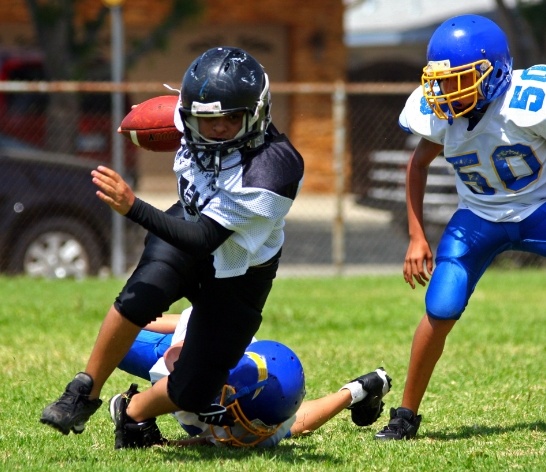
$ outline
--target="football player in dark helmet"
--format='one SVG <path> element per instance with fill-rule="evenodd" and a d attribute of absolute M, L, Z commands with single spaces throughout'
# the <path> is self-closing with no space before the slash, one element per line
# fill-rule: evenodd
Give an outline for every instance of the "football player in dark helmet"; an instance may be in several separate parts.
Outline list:
<path fill-rule="evenodd" d="M 180 105 L 174 121 L 178 129 L 183 132 L 187 146 L 194 154 L 196 161 L 202 169 L 213 171 L 216 179 L 222 167 L 222 157 L 239 149 L 242 159 L 246 150 L 258 148 L 264 144 L 266 130 L 271 123 L 269 80 L 262 66 L 250 55 L 242 49 L 230 47 L 217 47 L 209 50 L 194 60 L 183 77 L 180 93 Z M 222 135 L 215 135 L 205 126 L 227 117 L 236 125 L 236 132 L 228 138 Z"/>
<path fill-rule="evenodd" d="M 240 148 L 244 146 L 255 148 L 263 144 L 266 130 L 271 120 L 270 111 L 270 94 L 268 77 L 263 68 L 254 58 L 240 48 L 220 47 L 207 51 L 196 59 L 187 70 L 181 83 L 179 115 L 181 119 L 182 127 L 188 146 L 193 149 L 214 151 Z M 200 133 L 197 118 L 224 116 L 236 112 L 242 112 L 243 116 L 242 126 L 235 136 L 228 141 L 222 142 L 211 140 Z"/>
<path fill-rule="evenodd" d="M 272 447 L 283 439 L 315 430 L 345 409 L 350 409 L 352 421 L 359 426 L 367 426 L 374 423 L 380 415 L 384 404 L 382 400 L 391 387 L 391 379 L 381 367 L 342 386 L 338 391 L 317 399 L 304 401 L 305 392 L 305 379 L 303 366 L 295 352 L 285 345 L 277 341 L 253 339 L 237 364 L 230 372 L 227 381 L 214 402 L 225 409 L 224 414 L 231 419 L 231 423 L 220 426 L 208 424 L 193 413 L 178 411 L 173 414 L 183 428 L 192 438 L 156 441 L 151 444 L 166 444 L 177 446 L 201 444 L 227 445 L 241 447 Z M 167 375 L 172 370 L 182 348 L 191 310 L 191 306 L 179 315 L 168 315 L 149 325 L 141 332 L 127 355 L 118 367 L 131 374 L 156 382 Z M 150 444 L 142 441 L 128 441 L 130 434 L 130 425 L 116 442 L 116 447 L 146 447 Z M 136 386 L 128 392 L 116 395 L 111 401 L 113 413 L 119 410 L 116 404 L 132 400 L 138 393 Z"/>
<path fill-rule="evenodd" d="M 86 367 L 67 386 L 61 397 L 43 409 L 41 421 L 66 434 L 83 432 L 87 420 L 100 406 L 99 394 L 104 383 L 128 351 L 141 328 L 160 316 L 178 299 L 187 298 L 198 316 L 188 326 L 184 349 L 170 374 L 131 402 L 126 411 L 122 409 L 115 411 L 119 431 L 131 430 L 128 441 L 154 442 L 158 437 L 153 416 L 181 410 L 200 414 L 209 423 L 221 423 L 224 416 L 210 406 L 261 324 L 263 308 L 277 272 L 284 239 L 284 220 L 303 183 L 303 159 L 284 134 L 279 133 L 270 121 L 270 101 L 267 75 L 260 63 L 244 50 L 228 47 L 217 47 L 203 53 L 192 62 L 184 75 L 178 108 L 172 118 L 185 135 L 175 156 L 173 169 L 177 178 L 179 201 L 164 213 L 139 199 L 120 175 L 103 165 L 92 171 L 92 180 L 98 186 L 97 196 L 114 210 L 149 230 L 141 260 L 107 313 Z"/>
<path fill-rule="evenodd" d="M 430 38 L 427 53 L 427 63 L 423 70 L 422 83 L 409 97 L 399 119 L 400 127 L 421 138 L 407 165 L 406 194 L 410 240 L 403 267 L 404 280 L 414 289 L 416 282 L 424 287 L 430 279 L 425 299 L 426 311 L 414 335 L 406 383 L 401 406 L 392 410 L 389 424 L 374 437 L 379 440 L 401 440 L 416 437 L 421 420 L 418 410 L 437 362 L 442 354 L 447 336 L 464 311 L 479 280 L 496 256 L 507 250 L 524 251 L 546 256 L 546 176 L 543 168 L 546 162 L 546 65 L 536 65 L 524 70 L 512 70 L 512 60 L 506 36 L 500 27 L 489 19 L 478 15 L 463 15 L 445 20 Z M 433 254 L 425 232 L 423 205 L 428 169 L 432 162 L 441 152 L 453 167 L 459 205 L 446 227 L 438 245 L 433 273 Z"/>

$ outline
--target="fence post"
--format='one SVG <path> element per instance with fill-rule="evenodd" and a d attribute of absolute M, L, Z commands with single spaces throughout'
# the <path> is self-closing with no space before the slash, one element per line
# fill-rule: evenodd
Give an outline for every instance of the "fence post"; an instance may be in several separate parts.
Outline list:
<path fill-rule="evenodd" d="M 346 132 L 345 128 L 347 95 L 344 83 L 338 80 L 335 85 L 334 91 L 332 95 L 333 117 L 333 127 L 334 131 L 333 140 L 333 163 L 335 178 L 335 210 L 332 235 L 332 246 L 333 262 L 337 276 L 343 274 L 345 259 L 345 232 L 344 209 L 345 164 L 344 161 Z"/>
<path fill-rule="evenodd" d="M 112 26 L 112 67 L 111 71 L 112 75 L 112 81 L 119 84 L 123 81 L 124 69 L 124 33 L 121 1 L 117 2 L 109 2 L 113 5 L 110 6 Z M 126 255 L 127 249 L 125 233 L 125 218 L 116 212 L 113 212 L 112 223 L 111 264 L 111 268 L 113 276 L 120 277 L 125 273 L 126 267 Z M 113 152 L 112 161 L 114 170 L 125 178 L 124 151 L 123 137 L 117 132 L 117 128 L 123 117 L 123 92 L 117 91 L 112 92 L 112 146 Z"/>

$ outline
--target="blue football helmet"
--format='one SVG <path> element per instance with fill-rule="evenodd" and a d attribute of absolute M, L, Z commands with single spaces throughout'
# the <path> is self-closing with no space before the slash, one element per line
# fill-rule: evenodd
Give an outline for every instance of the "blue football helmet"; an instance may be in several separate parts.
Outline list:
<path fill-rule="evenodd" d="M 298 357 L 291 349 L 279 342 L 262 340 L 250 344 L 236 367 L 230 371 L 228 382 L 224 387 L 219 401 L 235 419 L 235 425 L 231 427 L 223 427 L 223 433 L 219 434 L 212 426 L 211 431 L 217 440 L 235 446 L 252 446 L 273 435 L 284 421 L 294 415 L 300 406 L 306 393 L 303 367 Z"/>
<path fill-rule="evenodd" d="M 429 42 L 427 52 L 427 66 L 423 68 L 422 83 L 424 96 L 437 118 L 452 120 L 467 113 L 474 108 L 478 111 L 482 110 L 488 103 L 505 93 L 511 83 L 513 59 L 510 54 L 507 38 L 501 28 L 491 20 L 478 15 L 462 15 L 447 20 L 436 29 Z M 458 88 L 453 91 L 442 91 L 442 79 L 455 78 Z M 460 101 L 464 99 L 465 105 L 461 107 Z M 465 104 L 471 98 L 470 104 Z"/>

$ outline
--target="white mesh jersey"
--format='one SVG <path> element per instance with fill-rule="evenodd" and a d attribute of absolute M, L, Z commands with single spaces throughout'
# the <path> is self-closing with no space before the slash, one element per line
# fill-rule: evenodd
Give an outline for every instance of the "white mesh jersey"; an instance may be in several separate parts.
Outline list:
<path fill-rule="evenodd" d="M 244 274 L 249 267 L 263 264 L 277 254 L 284 242 L 284 220 L 303 182 L 303 160 L 284 136 L 279 135 L 250 158 L 241 162 L 241 153 L 236 150 L 222 159 L 222 169 L 215 181 L 213 170 L 205 170 L 197 164 L 184 144 L 176 156 L 173 170 L 177 176 L 179 196 L 184 209 L 186 220 L 195 221 L 202 215 L 206 215 L 234 233 L 213 253 L 217 278 L 238 276 Z"/>
<path fill-rule="evenodd" d="M 199 420 L 196 414 L 189 412 L 180 411 L 173 413 L 173 415 L 186 432 L 192 436 L 206 437 L 212 443 L 219 447 L 225 444 L 216 440 L 210 430 L 210 426 Z M 257 447 L 272 447 L 279 443 L 289 432 L 296 418 L 294 415 L 282 424 L 280 428 L 272 436 L 257 444 Z M 177 325 L 170 344 L 174 344 L 185 339 L 188 321 L 191 314 L 191 307 L 183 311 Z M 167 368 L 163 357 L 162 356 L 150 370 L 150 377 L 152 384 L 164 377 L 168 376 L 169 372 Z M 215 427 L 215 434 L 221 438 L 225 437 L 225 433 L 223 429 L 219 427 Z M 242 434 L 236 430 L 237 424 L 233 430 L 236 437 Z M 256 437 L 250 436 L 246 438 L 249 442 L 253 441 Z M 251 342 L 255 342 L 257 340 L 254 336 Z"/>
<path fill-rule="evenodd" d="M 460 208 L 467 208 L 487 220 L 497 222 L 503 221 L 514 222 L 520 221 L 529 215 L 546 200 L 546 175 L 543 171 L 546 159 L 546 65 L 537 65 L 528 69 L 514 71 L 510 87 L 504 95 L 490 103 L 483 117 L 472 130 L 468 130 L 469 120 L 461 117 L 453 120 L 452 126 L 445 120 L 440 120 L 434 115 L 424 99 L 421 87 L 417 88 L 409 97 L 399 119 L 402 128 L 431 141 L 443 145 L 445 158 L 454 166 Z"/>

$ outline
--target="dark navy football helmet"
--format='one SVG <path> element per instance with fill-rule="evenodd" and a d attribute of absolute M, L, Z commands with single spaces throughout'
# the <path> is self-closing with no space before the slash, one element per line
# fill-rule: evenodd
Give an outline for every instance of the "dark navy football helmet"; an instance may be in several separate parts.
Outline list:
<path fill-rule="evenodd" d="M 224 154 L 243 147 L 255 148 L 263 144 L 265 132 L 270 122 L 270 100 L 269 81 L 262 65 L 244 50 L 232 47 L 217 47 L 207 51 L 194 60 L 184 75 L 181 86 L 179 113 L 187 146 L 193 151 L 219 152 Z M 244 112 L 242 127 L 233 139 L 226 141 L 214 141 L 206 139 L 199 131 L 197 117 L 216 117 L 240 111 Z"/>

